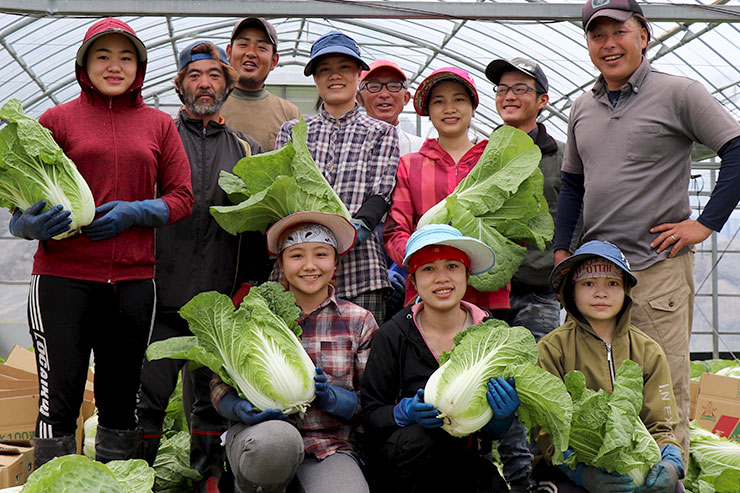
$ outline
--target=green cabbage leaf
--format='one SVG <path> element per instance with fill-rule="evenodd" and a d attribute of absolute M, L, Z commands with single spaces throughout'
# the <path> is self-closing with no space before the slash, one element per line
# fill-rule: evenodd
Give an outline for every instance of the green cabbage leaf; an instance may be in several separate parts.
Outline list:
<path fill-rule="evenodd" d="M 198 294 L 181 308 L 180 315 L 187 320 L 193 336 L 177 337 L 150 344 L 146 354 L 150 360 L 164 358 L 187 359 L 195 362 L 196 366 L 207 366 L 238 391 L 240 396 L 250 401 L 257 410 L 279 409 L 286 413 L 304 412 L 314 397 L 314 384 L 315 366 L 303 347 L 299 338 L 301 330 L 296 320 L 300 313 L 292 294 L 277 283 L 269 282 L 252 289 L 236 310 L 228 296 L 213 291 Z"/>
<path fill-rule="evenodd" d="M 155 471 L 147 465 L 145 461 L 140 459 L 135 459 L 123 461 L 112 461 L 106 464 L 94 461 L 84 456 L 71 454 L 55 458 L 40 467 L 30 475 L 21 492 L 26 493 L 64 493 L 75 492 L 98 493 L 151 493 L 155 480 Z"/>
<path fill-rule="evenodd" d="M 292 213 L 304 211 L 317 211 L 335 213 L 351 220 L 350 215 L 344 204 L 319 170 L 306 145 L 307 126 L 301 117 L 301 121 L 292 128 L 292 142 L 277 150 L 243 158 L 235 166 L 232 174 L 222 171 L 218 183 L 235 205 L 229 206 L 211 206 L 210 212 L 221 227 L 231 234 L 247 231 L 259 231 L 264 233 L 271 224 Z"/>
<path fill-rule="evenodd" d="M 202 480 L 202 475 L 196 470 L 190 468 L 190 434 L 185 431 L 170 432 L 163 437 L 153 467 L 156 474 L 153 491 L 157 493 L 189 493 L 193 491 L 193 482 Z"/>
<path fill-rule="evenodd" d="M 660 461 L 660 451 L 657 444 L 639 417 L 643 400 L 643 376 L 641 368 L 632 360 L 625 360 L 616 373 L 613 392 L 609 394 L 603 388 L 596 392 L 586 387 L 585 375 L 578 371 L 569 372 L 564 379 L 567 388 L 571 395 L 573 406 L 569 446 L 575 451 L 565 460 L 566 464 L 573 468 L 580 463 L 631 476 L 636 486 L 643 485 L 645 477 L 651 468 Z"/>
<path fill-rule="evenodd" d="M 539 167 L 541 152 L 526 133 L 511 126 L 502 126 L 494 131 L 478 163 L 447 197 L 426 212 L 419 220 L 417 229 L 429 224 L 451 224 L 465 235 L 481 240 L 492 248 L 496 255 L 496 265 L 486 273 L 470 277 L 469 284 L 481 291 L 492 291 L 503 287 L 515 274 L 527 251 L 520 243 L 529 243 L 544 251 L 547 242 L 553 239 L 554 222 L 543 194 L 544 178 Z"/>
<path fill-rule="evenodd" d="M 11 98 L 0 110 L 0 119 L 9 122 L 0 132 L 0 207 L 6 207 L 12 212 L 16 207 L 24 210 L 43 199 L 47 203 L 42 213 L 61 203 L 65 210 L 71 211 L 71 222 L 69 230 L 54 237 L 58 240 L 74 235 L 83 227 L 91 223 L 95 214 L 95 202 L 89 187 L 75 165 L 64 153 L 54 140 L 50 131 L 42 126 L 35 120 L 25 115 L 19 100 Z"/>
<path fill-rule="evenodd" d="M 740 444 L 718 436 L 700 427 L 696 422 L 692 421 L 689 428 L 690 444 L 689 448 L 690 452 L 689 467 L 686 475 L 685 486 L 688 491 L 706 493 L 737 493 L 740 489 Z"/>
<path fill-rule="evenodd" d="M 517 392 L 521 403 L 517 413 L 520 420 L 529 428 L 540 426 L 549 433 L 556 448 L 561 453 L 567 449 L 571 415 L 571 400 L 562 381 L 547 371 L 537 366 L 538 352 L 535 340 L 530 331 L 523 327 L 509 327 L 505 322 L 498 320 L 489 320 L 467 328 L 455 336 L 453 349 L 440 358 L 441 366 L 430 377 L 424 390 L 425 401 L 432 403 L 439 409 L 444 419 L 443 429 L 454 436 L 465 436 L 480 430 L 494 416 L 486 398 L 487 383 L 491 377 L 514 378 Z"/>
<path fill-rule="evenodd" d="M 722 375 L 731 376 L 740 369 L 740 362 L 735 360 L 713 359 L 707 360 L 696 360 L 690 362 L 690 379 L 693 381 L 700 381 L 703 373 L 721 374 Z M 724 369 L 728 367 L 728 371 Z"/>

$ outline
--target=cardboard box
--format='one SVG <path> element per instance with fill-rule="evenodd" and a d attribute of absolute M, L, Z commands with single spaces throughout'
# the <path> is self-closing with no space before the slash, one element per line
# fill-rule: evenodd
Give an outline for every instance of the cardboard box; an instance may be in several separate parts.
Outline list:
<path fill-rule="evenodd" d="M 33 448 L 29 442 L 26 442 L 22 445 L 0 443 L 0 488 L 7 488 L 17 486 L 24 484 L 33 470 Z"/>
<path fill-rule="evenodd" d="M 716 434 L 740 443 L 740 379 L 705 373 L 703 373 L 696 405 L 695 419 L 700 426 Z"/>
<path fill-rule="evenodd" d="M 699 393 L 700 387 L 700 381 L 690 381 L 690 406 L 689 419 L 694 421 L 695 417 L 696 405 Z"/>
<path fill-rule="evenodd" d="M 19 346 L 15 346 L 4 364 L 0 364 L 0 410 L 0 442 L 9 442 L 18 443 L 34 439 L 38 408 L 39 391 L 35 357 L 33 352 Z M 90 417 L 94 411 L 94 374 L 89 370 L 82 404 L 77 424 L 76 438 L 78 454 L 82 452 L 83 431 L 82 426 L 84 420 Z"/>

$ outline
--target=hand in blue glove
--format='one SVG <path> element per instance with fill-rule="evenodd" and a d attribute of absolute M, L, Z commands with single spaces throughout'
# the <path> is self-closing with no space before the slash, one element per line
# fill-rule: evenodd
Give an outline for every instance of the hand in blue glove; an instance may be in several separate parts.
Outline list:
<path fill-rule="evenodd" d="M 621 475 L 615 472 L 610 473 L 602 469 L 586 465 L 579 462 L 574 470 L 565 464 L 559 464 L 559 469 L 574 483 L 593 493 L 605 492 L 605 493 L 634 491 L 636 487 L 632 483 L 632 477 Z M 564 451 L 564 458 L 566 458 L 575 452 L 571 449 Z"/>
<path fill-rule="evenodd" d="M 622 475 L 615 472 L 608 472 L 602 469 L 590 466 L 586 466 L 582 475 L 582 482 L 581 486 L 590 492 L 595 493 L 613 493 L 634 491 L 635 487 L 630 476 Z"/>
<path fill-rule="evenodd" d="M 46 201 L 42 200 L 23 211 L 17 208 L 14 212 L 9 225 L 10 233 L 14 236 L 21 238 L 45 241 L 70 229 L 71 218 L 69 218 L 71 212 L 64 210 L 62 205 L 57 205 L 42 213 L 39 212 L 46 206 Z"/>
<path fill-rule="evenodd" d="M 662 461 L 653 466 L 647 476 L 644 484 L 636 490 L 636 493 L 674 493 L 676 486 L 679 479 L 679 473 L 675 465 L 669 462 Z"/>
<path fill-rule="evenodd" d="M 432 404 L 424 402 L 424 393 L 423 389 L 419 389 L 413 398 L 405 397 L 394 408 L 393 413 L 396 423 L 400 426 L 407 426 L 414 423 L 418 423 L 425 428 L 437 428 L 441 427 L 443 423 L 443 419 L 437 416 L 441 413 Z"/>
<path fill-rule="evenodd" d="M 358 245 L 362 243 L 368 239 L 372 232 L 373 231 L 369 230 L 362 220 L 352 219 L 351 222 L 357 231 L 357 235 L 356 244 Z"/>
<path fill-rule="evenodd" d="M 493 416 L 482 430 L 487 437 L 493 440 L 499 440 L 510 428 L 514 419 L 514 414 L 520 403 L 518 396 L 515 389 L 515 383 L 513 378 L 509 378 L 508 381 L 500 377 L 495 378 L 491 378 L 487 384 L 488 390 L 486 394 L 487 401 L 493 412 Z"/>
<path fill-rule="evenodd" d="M 169 219 L 169 208 L 162 198 L 142 201 L 114 201 L 108 202 L 96 208 L 96 214 L 104 214 L 103 216 L 95 220 L 89 225 L 82 228 L 82 232 L 88 236 L 93 242 L 112 238 L 132 226 L 138 226 L 154 228 L 165 225 Z"/>
<path fill-rule="evenodd" d="M 494 414 L 494 419 L 504 419 L 512 417 L 514 413 L 520 405 L 520 401 L 516 392 L 514 379 L 510 377 L 507 381 L 500 377 L 491 378 L 487 384 L 488 390 L 486 394 L 487 400 Z"/>
<path fill-rule="evenodd" d="M 316 397 L 313 403 L 317 408 L 338 417 L 348 420 L 353 417 L 357 409 L 357 395 L 353 392 L 344 388 L 328 384 L 328 379 L 321 368 L 317 366 L 314 378 L 315 392 Z"/>
<path fill-rule="evenodd" d="M 394 306 L 402 306 L 404 301 L 405 293 L 405 282 L 406 278 L 403 271 L 394 262 L 391 267 L 387 271 L 388 277 L 393 289 L 393 291 L 388 300 L 388 303 Z"/>
<path fill-rule="evenodd" d="M 240 421 L 251 426 L 268 420 L 279 419 L 287 419 L 287 416 L 277 409 L 270 409 L 260 412 L 255 411 L 252 405 L 248 400 L 240 398 L 234 390 L 225 395 L 218 401 L 217 410 L 221 415 L 233 421 Z"/>

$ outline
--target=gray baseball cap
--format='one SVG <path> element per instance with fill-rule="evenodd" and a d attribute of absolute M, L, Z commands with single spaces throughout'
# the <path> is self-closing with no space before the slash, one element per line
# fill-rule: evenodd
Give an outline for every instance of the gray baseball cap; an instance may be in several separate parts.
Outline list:
<path fill-rule="evenodd" d="M 518 71 L 535 79 L 537 85 L 536 89 L 540 92 L 547 93 L 549 89 L 548 80 L 540 66 L 532 60 L 520 57 L 517 57 L 510 60 L 498 59 L 490 62 L 485 71 L 486 77 L 495 84 L 499 84 L 501 78 L 504 73 L 512 71 Z"/>
<path fill-rule="evenodd" d="M 277 33 L 273 25 L 265 19 L 261 17 L 250 17 L 240 20 L 234 27 L 231 36 L 231 41 L 232 43 L 240 31 L 248 27 L 256 27 L 265 31 L 271 44 L 275 47 L 275 51 L 277 51 L 278 39 Z"/>
<path fill-rule="evenodd" d="M 625 21 L 635 14 L 643 15 L 643 11 L 635 0 L 587 0 L 584 5 L 582 11 L 582 22 L 584 31 L 588 31 L 588 27 L 591 21 L 599 17 L 608 17 L 621 22 Z"/>

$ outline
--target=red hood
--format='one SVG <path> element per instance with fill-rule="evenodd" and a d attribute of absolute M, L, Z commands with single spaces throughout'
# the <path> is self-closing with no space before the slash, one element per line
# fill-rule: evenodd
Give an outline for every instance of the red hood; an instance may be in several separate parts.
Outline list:
<path fill-rule="evenodd" d="M 105 96 L 96 89 L 89 79 L 85 67 L 79 65 L 75 59 L 75 71 L 77 80 L 82 89 L 83 96 L 87 96 L 96 100 L 102 100 L 107 104 L 110 99 L 114 106 L 130 106 L 143 104 L 143 99 L 141 95 L 141 91 L 146 71 L 147 62 L 141 55 L 142 43 L 141 47 L 136 46 L 139 51 L 139 60 L 136 78 L 126 92 L 122 95 L 111 98 Z M 114 18 L 108 17 L 93 24 L 86 33 L 82 43 L 81 48 L 92 38 L 107 32 L 116 32 L 129 34 L 138 40 L 136 33 L 129 25 L 124 22 Z M 85 59 L 86 53 L 81 53 L 83 60 Z"/>

